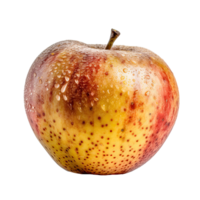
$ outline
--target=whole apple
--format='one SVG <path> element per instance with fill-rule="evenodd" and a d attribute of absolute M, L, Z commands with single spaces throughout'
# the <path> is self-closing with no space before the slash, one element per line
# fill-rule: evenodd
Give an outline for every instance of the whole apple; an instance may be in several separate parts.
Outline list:
<path fill-rule="evenodd" d="M 49 47 L 38 56 L 32 65 L 29 71 L 26 79 L 24 96 L 26 113 L 30 124 L 36 136 L 40 142 L 57 164 L 69 171 L 77 173 L 96 174 L 106 175 L 111 174 L 120 174 L 129 172 L 139 167 L 145 163 L 158 151 L 165 141 L 171 131 L 177 117 L 179 105 L 179 94 L 177 84 L 173 74 L 165 62 L 158 56 L 145 48 L 117 45 L 112 47 L 112 44 L 119 34 L 116 30 L 112 29 L 110 41 L 107 45 L 90 45 L 75 41 L 70 40 L 59 42 Z"/>

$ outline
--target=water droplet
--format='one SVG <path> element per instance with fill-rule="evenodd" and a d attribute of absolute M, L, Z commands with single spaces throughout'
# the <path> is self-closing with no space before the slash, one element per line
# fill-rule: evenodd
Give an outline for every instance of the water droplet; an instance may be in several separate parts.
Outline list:
<path fill-rule="evenodd" d="M 62 71 L 62 74 L 65 75 L 66 75 L 66 73 L 63 69 Z"/>
<path fill-rule="evenodd" d="M 78 107 L 79 112 L 83 112 L 82 111 L 81 107 Z"/>
<path fill-rule="evenodd" d="M 98 98 L 94 98 L 95 102 L 96 101 L 100 100 Z"/>
<path fill-rule="evenodd" d="M 65 77 L 65 79 L 68 83 L 69 80 L 69 77 Z"/>
<path fill-rule="evenodd" d="M 61 75 L 56 76 L 59 78 L 61 78 Z"/>
<path fill-rule="evenodd" d="M 75 83 L 78 84 L 80 82 L 77 80 L 75 80 Z"/>
<path fill-rule="evenodd" d="M 80 74 L 76 74 L 76 75 L 79 79 L 80 75 Z"/>
<path fill-rule="evenodd" d="M 150 77 L 151 76 L 147 75 L 146 74 L 145 79 L 150 79 Z"/>
<path fill-rule="evenodd" d="M 36 75 L 38 74 L 34 73 L 34 77 L 38 76 Z"/>
<path fill-rule="evenodd" d="M 110 94 L 109 88 L 107 91 L 108 94 Z"/>
<path fill-rule="evenodd" d="M 90 81 L 90 79 L 89 75 L 84 75 L 89 79 Z"/>
<path fill-rule="evenodd" d="M 91 92 L 91 96 L 94 96 L 94 92 Z"/>
<path fill-rule="evenodd" d="M 59 88 L 60 85 L 59 84 L 55 84 L 55 88 Z"/>
<path fill-rule="evenodd" d="M 30 110 L 32 106 L 30 103 L 29 106 Z"/>
<path fill-rule="evenodd" d="M 46 91 L 48 91 L 48 88 L 46 88 Z"/>
<path fill-rule="evenodd" d="M 127 73 L 127 69 L 125 67 L 123 70 L 124 73 Z"/>
<path fill-rule="evenodd" d="M 60 66 L 62 64 L 58 63 L 57 62 L 57 66 Z"/>
<path fill-rule="evenodd" d="M 61 92 L 64 93 L 67 87 L 68 83 L 67 83 L 63 85 L 61 89 Z"/>
<path fill-rule="evenodd" d="M 40 78 L 39 83 L 42 84 L 42 79 L 41 80 Z"/>
<path fill-rule="evenodd" d="M 103 111 L 106 111 L 106 109 L 105 105 L 102 105 L 101 107 Z"/>
<path fill-rule="evenodd" d="M 63 95 L 63 98 L 66 102 L 68 99 L 66 95 Z"/>
<path fill-rule="evenodd" d="M 91 106 L 94 106 L 94 102 L 91 102 Z"/>
<path fill-rule="evenodd" d="M 149 96 L 150 92 L 148 91 L 146 91 L 145 96 Z"/>
<path fill-rule="evenodd" d="M 121 80 L 124 80 L 126 78 L 123 76 L 121 76 Z"/>
<path fill-rule="evenodd" d="M 60 96 L 58 95 L 56 95 L 56 98 L 59 102 L 60 100 Z"/>

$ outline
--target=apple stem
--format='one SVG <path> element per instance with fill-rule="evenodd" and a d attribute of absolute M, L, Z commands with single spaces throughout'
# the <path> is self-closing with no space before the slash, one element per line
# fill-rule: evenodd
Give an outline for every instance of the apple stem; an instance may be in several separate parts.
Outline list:
<path fill-rule="evenodd" d="M 112 48 L 113 44 L 120 34 L 120 32 L 114 29 L 111 29 L 111 33 L 109 41 L 105 49 L 108 50 Z"/>

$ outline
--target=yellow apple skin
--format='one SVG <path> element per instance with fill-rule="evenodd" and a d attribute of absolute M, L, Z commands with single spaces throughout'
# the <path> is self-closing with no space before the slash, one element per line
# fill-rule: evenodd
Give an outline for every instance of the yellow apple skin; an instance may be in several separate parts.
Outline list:
<path fill-rule="evenodd" d="M 31 66 L 26 79 L 24 96 L 26 113 L 30 124 L 37 138 L 56 163 L 66 170 L 77 173 L 106 175 L 111 174 L 121 174 L 129 172 L 139 167 L 145 163 L 158 151 L 165 141 L 173 127 L 177 116 L 179 105 L 179 94 L 177 84 L 172 72 L 164 61 L 158 56 L 152 52 L 146 49 L 138 47 L 115 46 L 110 50 L 104 50 L 105 45 L 89 45 L 75 41 L 62 41 L 51 46 L 41 53 Z"/>

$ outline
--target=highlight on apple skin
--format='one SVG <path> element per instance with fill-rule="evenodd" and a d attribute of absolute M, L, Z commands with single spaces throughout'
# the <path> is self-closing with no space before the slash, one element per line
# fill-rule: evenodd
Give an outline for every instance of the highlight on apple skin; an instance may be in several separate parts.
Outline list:
<path fill-rule="evenodd" d="M 148 161 L 160 148 L 167 138 L 174 125 L 177 116 L 179 105 L 179 93 L 176 81 L 172 72 L 166 63 L 156 54 L 144 48 L 118 45 L 105 49 L 107 45 L 89 45 L 77 41 L 67 40 L 56 43 L 49 47 L 38 56 L 32 65 L 26 78 L 24 94 L 25 108 L 28 119 L 34 133 L 42 145 L 59 166 L 67 170 L 72 172 L 84 174 L 97 174 L 102 175 L 127 173 L 139 167 Z"/>

